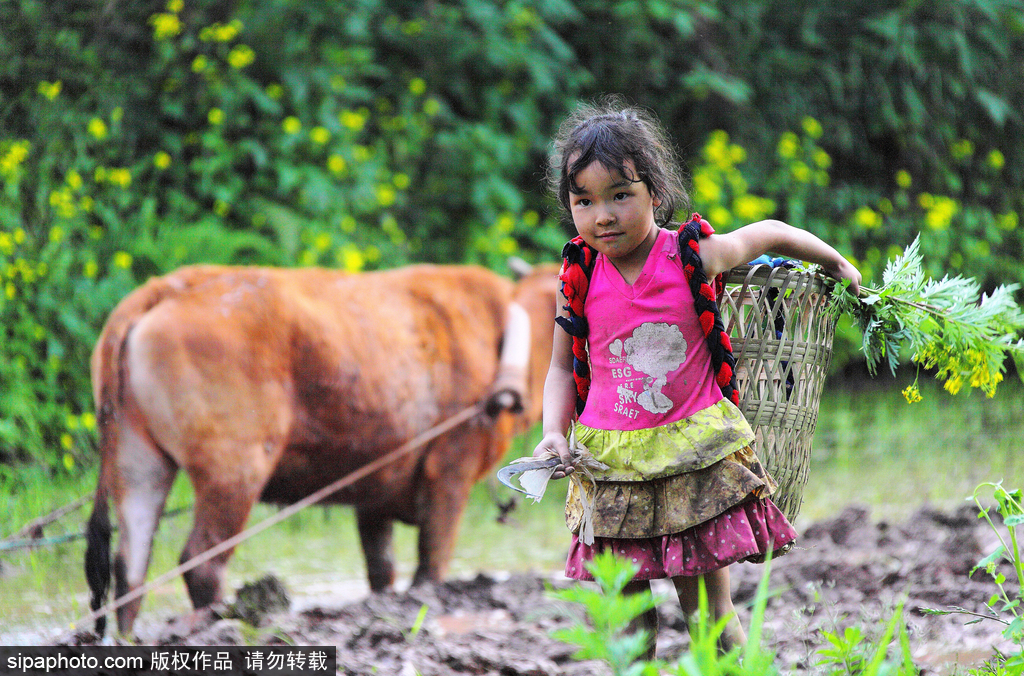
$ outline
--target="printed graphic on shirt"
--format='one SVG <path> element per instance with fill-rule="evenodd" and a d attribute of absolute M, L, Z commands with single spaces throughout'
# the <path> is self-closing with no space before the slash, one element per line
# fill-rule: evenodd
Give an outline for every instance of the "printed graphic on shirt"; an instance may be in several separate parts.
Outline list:
<path fill-rule="evenodd" d="M 675 403 L 661 391 L 667 383 L 667 375 L 680 367 L 686 359 L 687 343 L 678 326 L 665 323 L 653 323 L 645 322 L 636 328 L 630 337 L 623 341 L 617 339 L 608 346 L 612 354 L 611 364 L 623 363 L 627 366 L 611 369 L 613 379 L 617 380 L 617 391 L 619 399 L 614 408 L 615 412 L 630 418 L 636 418 L 639 412 L 637 406 L 651 413 L 657 414 L 668 412 Z"/>

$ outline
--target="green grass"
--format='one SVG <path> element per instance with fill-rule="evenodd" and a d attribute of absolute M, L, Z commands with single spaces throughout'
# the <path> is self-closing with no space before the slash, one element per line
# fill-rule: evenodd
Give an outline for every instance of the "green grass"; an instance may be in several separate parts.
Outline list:
<path fill-rule="evenodd" d="M 925 401 L 909 405 L 898 392 L 905 384 L 883 376 L 854 391 L 832 387 L 821 403 L 818 426 L 814 438 L 810 476 L 804 492 L 805 502 L 797 525 L 835 513 L 837 508 L 855 502 L 869 507 L 874 519 L 901 520 L 925 503 L 948 510 L 962 505 L 980 482 L 1024 477 L 1024 415 L 1024 388 L 1018 380 L 1002 384 L 993 399 L 976 392 L 950 396 L 922 375 L 921 390 Z"/>
<path fill-rule="evenodd" d="M 979 482 L 1024 477 L 1024 460 L 1019 439 L 1024 438 L 1024 416 L 1020 416 L 1024 387 L 1006 382 L 993 400 L 977 395 L 952 397 L 927 385 L 921 389 L 926 401 L 909 406 L 898 392 L 905 385 L 882 376 L 862 390 L 832 386 L 822 402 L 810 474 L 798 527 L 832 515 L 853 501 L 868 506 L 876 519 L 898 520 L 928 502 L 943 509 L 961 506 Z M 227 570 L 230 590 L 271 571 L 283 579 L 299 605 L 358 597 L 366 592 L 365 571 L 351 508 L 313 506 L 240 545 Z M 468 577 L 480 572 L 561 572 L 569 537 L 562 518 L 564 488 L 554 483 L 540 504 L 521 499 L 504 524 L 496 522 L 499 510 L 494 499 L 507 500 L 513 493 L 499 484 L 492 477 L 474 487 L 450 570 L 451 577 Z M 78 540 L 52 547 L 0 553 L 0 643 L 30 640 L 25 632 L 42 628 L 57 631 L 88 612 L 87 589 L 82 568 L 84 541 Z M 5 538 L 27 522 L 94 490 L 95 469 L 89 476 L 57 482 L 30 473 L 20 477 L 18 492 L 0 493 L 0 513 L 7 515 L 0 530 Z M 175 566 L 191 524 L 191 513 L 162 520 L 150 568 L 150 580 Z M 146 597 L 138 631 L 190 609 L 181 580 L 174 580 Z M 394 538 L 400 587 L 407 584 L 416 566 L 416 529 L 397 524 Z M 86 507 L 45 530 L 48 537 L 81 530 L 90 508 Z M 191 504 L 191 492 L 186 479 L 179 477 L 168 503 L 168 510 Z M 532 452 L 536 431 L 517 440 L 504 461 Z M 250 525 L 273 515 L 275 508 L 259 504 L 250 519 Z"/>

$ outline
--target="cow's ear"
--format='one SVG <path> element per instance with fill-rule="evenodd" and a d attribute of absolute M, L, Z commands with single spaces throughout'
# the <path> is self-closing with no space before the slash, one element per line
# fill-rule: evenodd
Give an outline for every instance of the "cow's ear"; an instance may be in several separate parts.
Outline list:
<path fill-rule="evenodd" d="M 508 259 L 507 264 L 513 276 L 516 281 L 526 277 L 532 273 L 533 267 L 530 263 L 518 257 L 513 256 Z"/>

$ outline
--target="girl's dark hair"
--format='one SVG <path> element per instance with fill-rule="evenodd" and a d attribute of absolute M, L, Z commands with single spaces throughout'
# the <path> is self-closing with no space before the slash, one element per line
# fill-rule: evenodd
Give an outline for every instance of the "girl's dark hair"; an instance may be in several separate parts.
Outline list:
<path fill-rule="evenodd" d="M 689 199 L 681 177 L 680 165 L 674 147 L 653 113 L 641 108 L 627 105 L 619 96 L 606 96 L 596 102 L 581 104 L 563 121 L 555 138 L 548 168 L 548 184 L 571 223 L 570 193 L 579 193 L 576 176 L 594 161 L 599 161 L 608 171 L 619 171 L 626 179 L 644 182 L 653 197 L 660 198 L 661 204 L 655 209 L 655 222 L 662 227 L 671 222 L 676 211 L 688 208 Z M 635 177 L 626 166 L 626 160 L 631 160 L 636 171 Z"/>

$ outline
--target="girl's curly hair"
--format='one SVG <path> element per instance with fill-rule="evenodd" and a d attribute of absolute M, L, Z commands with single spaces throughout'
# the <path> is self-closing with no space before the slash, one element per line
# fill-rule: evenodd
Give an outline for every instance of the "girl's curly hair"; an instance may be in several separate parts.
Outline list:
<path fill-rule="evenodd" d="M 547 171 L 548 184 L 571 223 L 570 194 L 580 192 L 576 180 L 578 174 L 596 160 L 610 171 L 618 171 L 629 180 L 644 182 L 653 197 L 660 198 L 661 204 L 655 209 L 655 221 L 660 227 L 671 223 L 676 212 L 688 210 L 689 200 L 681 175 L 680 163 L 673 145 L 653 113 L 639 107 L 627 105 L 621 97 L 612 95 L 601 98 L 597 102 L 581 104 L 563 121 L 555 137 Z M 632 161 L 636 175 L 626 166 L 626 160 Z"/>

